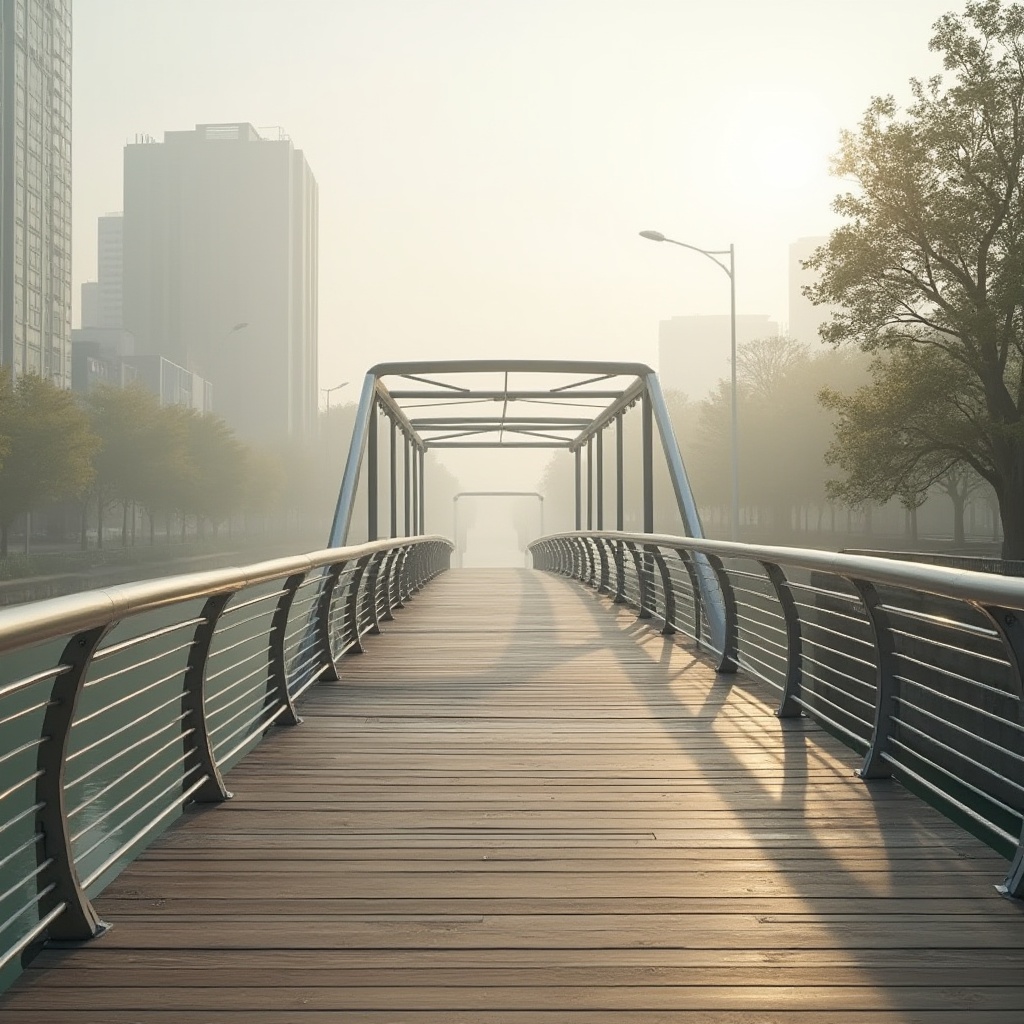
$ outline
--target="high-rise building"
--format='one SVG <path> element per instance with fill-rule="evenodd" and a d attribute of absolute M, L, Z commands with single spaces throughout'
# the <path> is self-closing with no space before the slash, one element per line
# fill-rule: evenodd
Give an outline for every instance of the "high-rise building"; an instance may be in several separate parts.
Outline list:
<path fill-rule="evenodd" d="M 68 388 L 71 376 L 71 0 L 0 0 L 0 364 L 13 367 L 13 374 L 38 373 Z"/>
<path fill-rule="evenodd" d="M 118 330 L 123 329 L 123 215 L 118 213 L 98 217 L 97 244 L 97 281 L 81 284 L 81 328 L 86 329 L 96 328 Z"/>
<path fill-rule="evenodd" d="M 701 399 L 707 396 L 717 381 L 730 377 L 731 337 L 731 317 L 727 314 L 679 316 L 659 322 L 659 374 L 663 388 L 684 392 L 692 399 Z M 779 333 L 779 325 L 766 314 L 741 314 L 736 317 L 737 347 L 757 339 L 776 337 Z"/>
<path fill-rule="evenodd" d="M 262 440 L 314 432 L 317 402 L 317 186 L 303 154 L 279 131 L 269 138 L 247 123 L 198 125 L 194 130 L 167 132 L 162 144 L 146 138 L 126 146 L 124 164 L 123 324 L 135 337 L 137 355 L 160 355 L 212 382 L 216 412 L 244 437 Z"/>
<path fill-rule="evenodd" d="M 789 251 L 789 335 L 795 340 L 807 345 L 816 346 L 820 340 L 818 332 L 820 326 L 829 321 L 835 307 L 830 305 L 815 305 L 803 295 L 802 289 L 815 283 L 815 272 L 803 268 L 802 262 L 810 258 L 816 249 L 828 241 L 826 236 L 803 237 L 790 244 Z"/>

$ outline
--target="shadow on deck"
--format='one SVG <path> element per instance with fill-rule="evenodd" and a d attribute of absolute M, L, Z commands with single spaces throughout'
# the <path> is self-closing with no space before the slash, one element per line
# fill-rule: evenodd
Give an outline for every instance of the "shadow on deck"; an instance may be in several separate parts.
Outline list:
<path fill-rule="evenodd" d="M 632 614 L 565 580 L 523 570 L 460 570 L 443 575 L 344 666 L 344 679 L 310 691 L 298 729 L 281 729 L 231 773 L 232 802 L 193 810 L 122 874 L 97 902 L 113 930 L 79 950 L 45 950 L 0 1003 L 5 1021 L 120 1024 L 187 1020 L 268 1024 L 309 1021 L 505 1024 L 813 1022 L 1014 1022 L 1024 1016 L 1024 924 L 1019 907 L 992 890 L 1005 862 L 892 781 L 866 785 L 853 776 L 854 754 L 805 719 L 778 721 L 760 684 L 743 677 L 719 677 L 691 650 L 636 623 Z"/>

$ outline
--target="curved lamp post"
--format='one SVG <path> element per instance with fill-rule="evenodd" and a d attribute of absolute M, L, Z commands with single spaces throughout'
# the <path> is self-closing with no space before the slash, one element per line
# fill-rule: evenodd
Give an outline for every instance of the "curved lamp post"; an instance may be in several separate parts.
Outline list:
<path fill-rule="evenodd" d="M 731 465 L 732 487 L 731 514 L 731 540 L 739 540 L 739 473 L 737 397 L 736 315 L 734 244 L 730 244 L 728 250 L 706 250 L 693 245 L 669 238 L 660 232 L 652 230 L 645 230 L 640 232 L 641 237 L 658 242 L 668 242 L 699 253 L 707 257 L 725 272 L 730 281 L 731 374 Z M 728 256 L 728 265 L 718 258 Z"/>

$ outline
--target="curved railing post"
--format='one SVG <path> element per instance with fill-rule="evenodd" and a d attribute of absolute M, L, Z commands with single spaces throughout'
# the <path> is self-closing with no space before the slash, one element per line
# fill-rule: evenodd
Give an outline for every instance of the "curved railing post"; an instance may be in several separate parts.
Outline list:
<path fill-rule="evenodd" d="M 44 836 L 38 848 L 39 865 L 42 869 L 37 876 L 41 917 L 56 915 L 47 928 L 50 938 L 57 941 L 83 941 L 103 933 L 109 926 L 100 919 L 84 891 L 75 864 L 65 798 L 65 775 L 70 734 L 77 706 L 91 661 L 110 626 L 106 625 L 74 635 L 66 644 L 59 663 L 66 668 L 55 678 L 40 734 L 48 739 L 38 747 L 37 761 L 36 802 L 39 806 L 36 816 L 36 830 Z"/>
<path fill-rule="evenodd" d="M 307 574 L 303 572 L 291 576 L 286 580 L 272 619 L 268 647 L 268 677 L 267 706 L 284 705 L 285 711 L 275 720 L 282 725 L 299 725 L 302 720 L 297 714 L 288 684 L 285 646 L 288 620 L 295 597 Z"/>
<path fill-rule="evenodd" d="M 1017 700 L 1017 712 L 1018 724 L 1024 725 L 1024 621 L 1021 613 L 1010 609 L 973 603 L 973 607 L 977 608 L 991 622 L 1000 638 L 1010 667 L 1011 681 Z M 1024 897 L 1024 823 L 1022 827 L 1015 853 L 1004 881 L 995 887 L 1003 894 L 1017 898 Z"/>
<path fill-rule="evenodd" d="M 722 596 L 725 616 L 722 649 L 719 656 L 720 660 L 716 670 L 720 673 L 727 674 L 735 673 L 738 668 L 738 609 L 734 590 L 722 560 L 718 555 L 706 554 L 705 556 L 717 579 Z"/>
<path fill-rule="evenodd" d="M 367 604 L 370 624 L 369 632 L 374 635 L 382 633 L 378 605 L 378 587 L 381 565 L 388 552 L 379 552 L 372 555 L 365 577 L 364 598 Z"/>
<path fill-rule="evenodd" d="M 380 615 L 380 621 L 387 622 L 393 621 L 394 573 L 399 554 L 399 549 L 393 549 L 388 551 L 383 560 L 383 568 L 379 575 L 380 591 L 383 597 L 384 603 L 383 611 Z"/>
<path fill-rule="evenodd" d="M 331 613 L 336 587 L 345 563 L 341 562 L 327 568 L 317 601 L 316 616 L 316 642 L 318 646 L 320 667 L 324 670 L 321 678 L 327 681 L 338 681 L 340 677 L 334 653 L 331 634 Z"/>
<path fill-rule="evenodd" d="M 368 565 L 372 559 L 372 555 L 365 555 L 358 559 L 347 594 L 344 615 L 347 626 L 352 630 L 353 644 L 350 650 L 360 654 L 365 652 L 361 639 L 359 605 L 361 583 Z"/>
<path fill-rule="evenodd" d="M 616 569 L 616 580 L 615 591 L 613 600 L 615 604 L 621 604 L 626 603 L 625 584 L 625 542 L 616 539 L 614 550 L 614 561 Z"/>
<path fill-rule="evenodd" d="M 599 593 L 606 594 L 610 591 L 610 575 L 608 553 L 608 541 L 604 538 L 597 538 L 596 541 L 600 565 L 600 577 L 598 589 Z"/>
<path fill-rule="evenodd" d="M 235 591 L 208 597 L 201 614 L 201 621 L 195 631 L 189 652 L 183 686 L 183 729 L 190 726 L 193 752 L 198 759 L 200 772 L 205 778 L 205 782 L 192 796 L 196 802 L 215 803 L 230 799 L 232 795 L 227 789 L 217 764 L 209 731 L 205 702 L 205 679 L 211 644 L 221 615 Z"/>
<path fill-rule="evenodd" d="M 781 718 L 801 717 L 802 708 L 797 699 L 801 696 L 802 678 L 801 645 L 802 641 L 799 612 L 784 572 L 776 563 L 760 562 L 773 589 L 780 606 L 786 633 L 787 655 L 786 678 L 781 699 L 775 715 Z"/>
<path fill-rule="evenodd" d="M 858 774 L 863 779 L 889 778 L 892 774 L 892 768 L 885 755 L 891 754 L 892 722 L 896 711 L 895 702 L 896 695 L 895 648 L 890 621 L 874 585 L 856 578 L 846 577 L 860 597 L 871 629 L 876 655 L 876 688 L 875 711 L 870 745 Z"/>
<path fill-rule="evenodd" d="M 702 642 L 702 628 L 703 624 L 701 591 L 696 568 L 688 551 L 681 547 L 675 549 L 687 572 L 690 581 L 694 620 L 693 625 L 693 633 L 696 645 L 700 646 Z"/>
<path fill-rule="evenodd" d="M 643 620 L 650 619 L 652 615 L 650 596 L 646 571 L 642 563 L 643 558 L 635 543 L 627 541 L 626 546 L 632 556 L 637 577 L 638 583 L 639 604 L 638 619 Z"/>
<path fill-rule="evenodd" d="M 589 586 L 596 586 L 597 573 L 596 562 L 594 551 L 594 546 L 589 538 L 581 539 L 581 546 L 585 555 L 586 567 L 586 576 L 581 580 Z"/>
<path fill-rule="evenodd" d="M 661 631 L 663 635 L 672 635 L 677 631 L 674 624 L 675 614 L 675 596 L 671 578 L 665 558 L 661 550 L 656 544 L 646 545 L 644 550 L 653 558 L 661 577 L 664 595 L 664 614 L 663 627 Z"/>

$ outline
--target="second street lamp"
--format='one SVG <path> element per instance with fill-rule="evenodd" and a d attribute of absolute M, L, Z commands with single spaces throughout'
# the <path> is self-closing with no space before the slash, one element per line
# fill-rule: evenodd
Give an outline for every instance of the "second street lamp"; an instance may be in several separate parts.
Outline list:
<path fill-rule="evenodd" d="M 658 242 L 668 242 L 697 252 L 709 258 L 726 273 L 730 281 L 731 385 L 731 468 L 732 486 L 731 509 L 731 539 L 735 541 L 739 539 L 739 471 L 737 393 L 736 297 L 735 288 L 735 264 L 734 251 L 735 247 L 732 243 L 727 250 L 706 250 L 693 245 L 669 238 L 660 232 L 652 230 L 645 230 L 640 232 L 641 237 Z M 718 258 L 728 256 L 728 265 Z"/>

